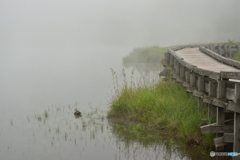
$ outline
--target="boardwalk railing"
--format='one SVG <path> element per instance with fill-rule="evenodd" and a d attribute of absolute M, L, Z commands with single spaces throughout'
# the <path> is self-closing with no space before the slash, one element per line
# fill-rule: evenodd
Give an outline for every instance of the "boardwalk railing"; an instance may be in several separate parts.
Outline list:
<path fill-rule="evenodd" d="M 234 44 L 225 43 L 221 44 L 217 44 L 209 45 L 205 45 L 204 47 L 212 51 L 217 53 L 222 56 L 230 58 L 232 58 L 232 54 L 235 52 L 239 51 L 240 49 L 240 44 Z"/>
<path fill-rule="evenodd" d="M 229 48 L 225 44 L 221 46 L 224 46 L 231 49 L 224 52 L 220 52 L 221 54 L 216 53 L 214 48 L 211 51 L 209 46 L 181 46 L 169 49 L 165 56 L 163 63 L 165 70 L 159 74 L 162 76 L 170 76 L 185 87 L 187 92 L 191 93 L 194 96 L 199 98 L 198 106 L 201 110 L 204 104 L 208 104 L 208 120 L 212 123 L 216 117 L 216 122 L 209 125 L 200 126 L 202 134 L 211 133 L 216 133 L 216 138 L 214 139 L 215 147 L 218 149 L 222 149 L 226 144 L 233 143 L 233 151 L 240 152 L 240 72 L 222 72 L 224 71 L 216 72 L 207 70 L 200 68 L 189 63 L 179 56 L 175 51 L 185 48 L 189 48 L 198 47 L 201 51 L 222 63 L 240 69 L 240 62 L 230 59 L 226 58 L 220 55 L 226 55 L 229 53 L 233 54 L 233 49 L 232 44 Z M 236 49 L 234 51 L 239 51 L 239 45 L 235 45 Z"/>

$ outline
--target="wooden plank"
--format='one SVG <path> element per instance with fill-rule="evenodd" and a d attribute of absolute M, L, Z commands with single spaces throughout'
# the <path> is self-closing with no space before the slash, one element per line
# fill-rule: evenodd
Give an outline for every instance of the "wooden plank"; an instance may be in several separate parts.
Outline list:
<path fill-rule="evenodd" d="M 227 88 L 226 89 L 226 99 L 231 100 L 235 100 L 235 89 Z"/>
<path fill-rule="evenodd" d="M 196 90 L 193 91 L 193 96 L 197 97 L 201 97 L 201 98 L 206 94 L 204 92 L 200 92 Z"/>
<path fill-rule="evenodd" d="M 214 141 L 215 147 L 218 147 L 226 145 L 228 143 L 232 143 L 233 141 L 233 133 L 224 133 L 222 137 L 214 138 Z"/>
<path fill-rule="evenodd" d="M 170 53 L 170 66 L 173 67 L 174 62 L 174 58 Z"/>
<path fill-rule="evenodd" d="M 186 83 L 190 85 L 190 74 L 189 70 L 186 70 L 185 75 Z"/>
<path fill-rule="evenodd" d="M 181 65 L 180 68 L 180 79 L 183 81 L 185 81 L 185 71 L 184 66 Z"/>
<path fill-rule="evenodd" d="M 219 80 L 217 86 L 217 98 L 220 99 L 225 99 L 226 97 L 226 85 L 225 80 Z"/>
<path fill-rule="evenodd" d="M 204 88 L 205 86 L 205 92 L 209 93 L 210 89 L 209 84 L 209 82 L 205 82 Z"/>
<path fill-rule="evenodd" d="M 221 78 L 230 79 L 235 79 L 240 80 L 240 72 L 229 72 L 221 71 L 220 74 Z"/>
<path fill-rule="evenodd" d="M 236 152 L 240 152 L 240 113 L 238 112 L 234 112 L 234 130 L 233 134 L 234 132 L 233 145 L 233 151 Z M 240 110 L 240 83 L 235 83 L 235 90 L 236 100 L 236 104 L 235 108 L 238 110 Z"/>
<path fill-rule="evenodd" d="M 196 87 L 196 74 L 193 72 L 191 72 L 190 75 L 190 86 L 195 87 Z"/>
<path fill-rule="evenodd" d="M 234 137 L 233 133 L 224 133 L 224 142 L 227 143 L 233 143 L 233 139 Z"/>
<path fill-rule="evenodd" d="M 240 113 L 240 109 L 239 105 L 238 105 L 235 103 L 230 101 L 227 106 L 226 109 L 230 111 L 237 112 L 235 113 Z"/>
<path fill-rule="evenodd" d="M 235 102 L 238 106 L 239 109 L 240 107 L 240 83 L 235 83 Z"/>
<path fill-rule="evenodd" d="M 226 143 L 224 143 L 224 137 L 223 136 L 221 137 L 214 138 L 214 143 L 215 147 L 220 147 L 226 145 Z"/>
<path fill-rule="evenodd" d="M 203 100 L 204 103 L 211 104 L 215 106 L 221 107 L 221 108 L 225 109 L 228 104 L 227 102 L 226 104 L 226 101 L 221 100 L 214 98 L 212 98 L 208 96 L 204 95 Z"/>
<path fill-rule="evenodd" d="M 240 140 L 239 142 L 240 138 L 240 130 L 239 132 L 240 124 L 240 114 L 236 112 L 234 112 L 234 130 L 233 134 L 234 132 L 233 145 L 233 151 L 236 152 L 240 152 Z"/>
<path fill-rule="evenodd" d="M 227 132 L 227 133 L 231 132 L 229 133 L 233 132 L 233 125 L 218 125 L 215 123 L 213 124 L 211 124 L 203 126 L 200 127 L 201 131 L 202 134 L 211 133 L 223 133 Z"/>
<path fill-rule="evenodd" d="M 221 56 L 215 52 L 205 48 L 201 46 L 200 49 L 201 51 L 207 54 L 215 59 L 216 59 L 221 62 L 222 62 L 222 56 Z"/>

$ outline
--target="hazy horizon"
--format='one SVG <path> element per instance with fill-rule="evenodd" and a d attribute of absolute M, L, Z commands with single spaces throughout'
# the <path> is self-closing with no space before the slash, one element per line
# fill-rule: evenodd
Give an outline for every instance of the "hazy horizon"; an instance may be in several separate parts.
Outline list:
<path fill-rule="evenodd" d="M 240 11 L 238 8 L 240 5 L 240 1 L 236 0 L 225 1 L 223 0 L 212 0 L 192 1 L 188 0 L 176 1 L 158 0 L 142 1 L 132 0 L 124 1 L 120 0 L 116 1 L 105 0 L 99 1 L 94 0 L 92 1 L 82 0 L 78 1 L 70 0 L 65 0 L 59 1 L 55 0 L 49 1 L 45 0 L 41 1 L 31 0 L 12 1 L 2 0 L 0 3 L 0 46 L 17 45 L 22 45 L 27 44 L 31 46 L 71 46 L 78 45 L 79 47 L 100 46 L 123 46 L 138 47 L 156 45 L 163 46 L 187 44 L 193 43 L 220 42 L 230 40 L 240 40 L 240 21 L 239 17 Z"/>

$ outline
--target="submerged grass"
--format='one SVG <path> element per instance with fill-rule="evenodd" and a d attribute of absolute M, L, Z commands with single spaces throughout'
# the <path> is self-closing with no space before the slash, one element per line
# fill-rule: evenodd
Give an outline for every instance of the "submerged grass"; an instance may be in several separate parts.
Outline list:
<path fill-rule="evenodd" d="M 161 80 L 156 83 L 156 80 L 152 80 L 152 83 L 148 84 L 145 83 L 135 84 L 132 81 L 129 86 L 126 82 L 121 86 L 115 83 L 115 97 L 111 100 L 110 105 L 110 109 L 108 113 L 108 118 L 122 118 L 140 123 L 148 128 L 155 129 L 159 130 L 160 132 L 164 132 L 175 135 L 177 139 L 188 144 L 196 145 L 206 151 L 212 147 L 213 139 L 213 134 L 202 135 L 200 129 L 202 122 L 202 118 L 207 118 L 207 111 L 205 110 L 200 111 L 198 107 L 198 99 L 194 97 L 187 93 L 183 87 L 179 84 L 170 79 L 165 80 Z M 112 71 L 114 76 L 115 71 Z M 137 125 L 136 130 L 139 126 Z"/>

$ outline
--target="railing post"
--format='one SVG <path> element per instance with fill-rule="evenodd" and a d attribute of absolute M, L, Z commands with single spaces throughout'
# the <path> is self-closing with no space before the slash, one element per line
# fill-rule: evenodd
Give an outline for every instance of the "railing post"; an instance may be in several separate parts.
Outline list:
<path fill-rule="evenodd" d="M 240 152 L 240 114 L 236 112 L 234 112 L 234 133 L 233 148 L 233 152 Z M 235 95 L 236 99 L 235 100 L 238 108 L 239 106 L 240 108 L 240 83 L 235 83 Z"/>
<path fill-rule="evenodd" d="M 226 98 L 226 84 L 225 80 L 219 80 L 217 83 L 217 99 L 221 99 L 222 100 Z M 224 108 L 218 107 L 217 108 L 217 119 L 216 121 L 217 125 L 225 125 L 225 117 Z M 224 151 L 224 144 L 223 146 L 217 147 L 216 148 L 217 151 Z M 223 137 L 224 135 L 224 133 L 217 133 L 216 135 L 217 139 L 219 137 Z"/>
<path fill-rule="evenodd" d="M 198 91 L 201 92 L 205 92 L 205 89 L 204 76 L 198 76 Z M 198 99 L 198 106 L 200 110 L 202 110 L 204 105 L 203 102 L 203 100 L 200 96 Z"/>
<path fill-rule="evenodd" d="M 196 87 L 196 75 L 193 71 L 191 74 L 190 72 L 190 86 L 192 87 Z"/>
<path fill-rule="evenodd" d="M 216 106 L 212 105 L 213 104 L 208 104 L 208 116 L 210 121 L 213 122 L 214 119 L 216 114 Z M 209 81 L 209 97 L 216 97 L 216 87 L 217 87 L 215 83 L 213 81 Z"/>
<path fill-rule="evenodd" d="M 185 71 L 184 66 L 180 65 L 180 80 L 184 82 L 185 80 Z"/>

